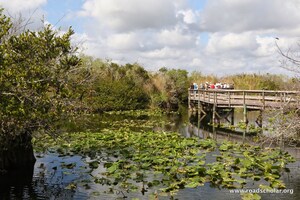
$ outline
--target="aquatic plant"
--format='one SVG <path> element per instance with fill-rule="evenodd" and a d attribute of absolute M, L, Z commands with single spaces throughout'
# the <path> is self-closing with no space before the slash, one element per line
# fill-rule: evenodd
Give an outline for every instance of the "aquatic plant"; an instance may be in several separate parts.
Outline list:
<path fill-rule="evenodd" d="M 214 186 L 222 188 L 243 188 L 247 182 L 263 179 L 269 184 L 260 186 L 263 188 L 267 187 L 274 188 L 285 188 L 284 184 L 279 178 L 287 163 L 295 160 L 290 155 L 278 149 L 261 149 L 260 147 L 246 144 L 241 144 L 225 141 L 220 144 L 211 139 L 185 138 L 177 133 L 165 132 L 142 131 L 134 132 L 127 128 L 120 128 L 116 130 L 105 129 L 100 132 L 94 133 L 85 132 L 75 133 L 67 133 L 55 139 L 44 137 L 38 140 L 34 140 L 36 150 L 56 149 L 63 155 L 70 155 L 74 154 L 78 155 L 89 156 L 91 160 L 88 163 L 92 171 L 102 166 L 107 170 L 103 173 L 94 175 L 94 182 L 100 184 L 107 185 L 111 191 L 135 192 L 139 190 L 144 194 L 148 189 L 160 191 L 156 195 L 175 195 L 180 189 L 189 188 L 195 188 L 202 185 L 207 182 Z M 207 157 L 213 155 L 215 161 L 208 161 Z"/>

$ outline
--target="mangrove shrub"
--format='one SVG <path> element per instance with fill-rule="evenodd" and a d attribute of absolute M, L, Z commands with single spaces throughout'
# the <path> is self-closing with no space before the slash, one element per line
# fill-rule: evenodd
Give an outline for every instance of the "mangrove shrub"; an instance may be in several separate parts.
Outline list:
<path fill-rule="evenodd" d="M 70 29 L 65 33 L 60 35 L 48 25 L 38 32 L 28 30 L 18 35 L 13 35 L 9 34 L 12 26 L 11 20 L 0 11 L 0 20 L 1 24 L 0 35 L 0 118 L 1 125 L 0 134 L 0 170 L 5 170 L 34 164 L 35 159 L 33 153 L 31 142 L 31 134 L 36 131 L 46 131 L 57 130 L 52 125 L 71 113 L 74 106 L 75 98 L 69 85 L 71 76 L 80 63 L 80 59 L 74 55 L 74 48 L 71 47 L 70 38 L 74 32 Z"/>

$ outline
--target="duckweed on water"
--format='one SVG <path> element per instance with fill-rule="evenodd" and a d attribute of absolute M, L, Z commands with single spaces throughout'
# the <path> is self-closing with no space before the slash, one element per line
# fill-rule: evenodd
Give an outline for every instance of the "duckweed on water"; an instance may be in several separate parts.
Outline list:
<path fill-rule="evenodd" d="M 100 132 L 94 133 L 66 133 L 55 139 L 49 137 L 45 137 L 33 140 L 36 151 L 55 150 L 63 155 L 70 155 L 74 154 L 79 155 L 88 156 L 92 159 L 88 163 L 92 171 L 101 166 L 107 170 L 100 174 L 94 175 L 94 182 L 99 184 L 108 185 L 112 191 L 121 191 L 134 192 L 139 189 L 143 194 L 149 189 L 159 190 L 158 195 L 168 194 L 175 195 L 178 190 L 185 188 L 194 188 L 202 185 L 207 182 L 214 186 L 226 188 L 243 188 L 247 181 L 251 180 L 255 181 L 263 179 L 269 184 L 259 186 L 264 189 L 269 188 L 285 188 L 284 183 L 279 179 L 282 171 L 287 163 L 294 161 L 292 157 L 278 149 L 262 149 L 257 146 L 251 146 L 247 144 L 239 144 L 226 141 L 220 144 L 211 139 L 185 138 L 177 133 L 142 131 L 136 132 L 132 131 L 127 128 L 121 128 L 118 130 L 113 130 L 105 129 Z M 208 163 L 206 157 L 208 153 L 210 154 L 215 153 L 215 161 Z"/>

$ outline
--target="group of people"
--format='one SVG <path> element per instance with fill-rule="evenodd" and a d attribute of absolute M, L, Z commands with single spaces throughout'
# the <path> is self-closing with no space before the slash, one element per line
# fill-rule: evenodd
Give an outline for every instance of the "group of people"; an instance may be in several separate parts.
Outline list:
<path fill-rule="evenodd" d="M 198 87 L 198 84 L 196 83 L 191 84 L 190 89 L 194 90 L 203 89 L 234 89 L 234 84 L 224 83 L 217 83 L 215 84 L 206 82 L 205 84 L 201 83 Z"/>

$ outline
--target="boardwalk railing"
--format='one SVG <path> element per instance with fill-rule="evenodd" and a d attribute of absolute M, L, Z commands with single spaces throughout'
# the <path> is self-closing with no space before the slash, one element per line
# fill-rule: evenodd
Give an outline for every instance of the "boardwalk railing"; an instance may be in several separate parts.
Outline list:
<path fill-rule="evenodd" d="M 217 105 L 217 107 L 233 107 L 231 108 L 240 107 L 245 107 L 253 109 L 277 108 L 282 108 L 288 106 L 300 108 L 300 91 L 280 91 L 258 90 L 233 90 L 213 89 L 203 90 L 205 89 L 193 90 L 189 89 L 189 103 L 204 103 Z"/>

